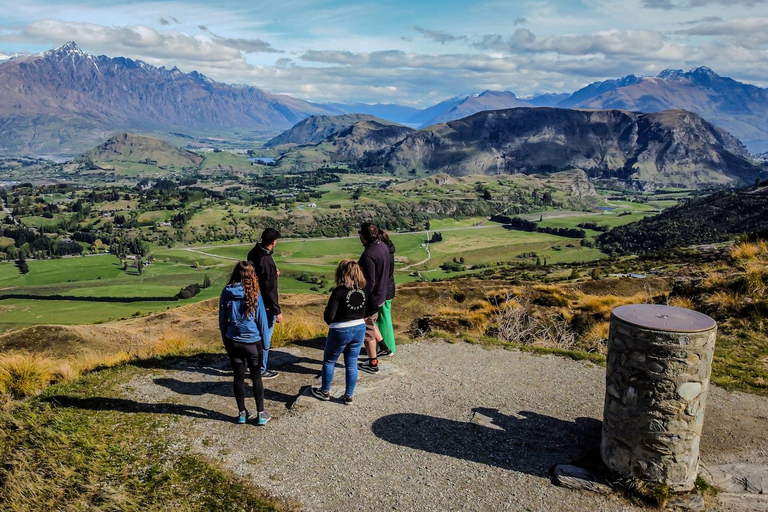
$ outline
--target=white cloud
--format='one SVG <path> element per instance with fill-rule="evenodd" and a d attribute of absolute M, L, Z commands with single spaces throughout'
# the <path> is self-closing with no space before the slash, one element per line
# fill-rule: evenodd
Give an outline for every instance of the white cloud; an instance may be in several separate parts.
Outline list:
<path fill-rule="evenodd" d="M 609 55 L 641 55 L 660 51 L 666 44 L 666 36 L 660 32 L 641 30 L 620 31 L 616 30 L 582 35 L 568 35 L 539 37 L 527 29 L 518 29 L 510 36 L 506 38 L 498 34 L 488 34 L 472 45 L 477 48 L 512 53 L 524 52 L 539 53 L 551 52 L 562 55 L 583 56 L 598 54 Z"/>
<path fill-rule="evenodd" d="M 465 41 L 468 39 L 467 36 L 461 35 L 455 35 L 447 33 L 447 32 L 432 30 L 425 29 L 418 26 L 414 26 L 413 29 L 421 34 L 425 37 L 432 40 L 437 42 L 443 45 L 450 42 L 461 41 Z"/>

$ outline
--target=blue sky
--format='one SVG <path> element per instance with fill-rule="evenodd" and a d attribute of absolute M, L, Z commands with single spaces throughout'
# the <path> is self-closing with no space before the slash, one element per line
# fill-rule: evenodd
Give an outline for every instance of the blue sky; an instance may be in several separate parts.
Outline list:
<path fill-rule="evenodd" d="M 370 1 L 326 0 L 237 1 L 221 0 L 214 2 L 181 0 L 151 1 L 0 0 L 0 54 L 32 53 L 54 48 L 72 39 L 87 53 L 127 57 L 188 72 L 196 70 L 224 83 L 242 83 L 314 101 L 361 101 L 427 106 L 455 95 L 492 90 L 509 90 L 520 96 L 548 92 L 569 92 L 594 81 L 634 74 L 654 75 L 666 68 L 689 69 L 704 65 L 726 76 L 768 88 L 768 0 L 657 0 L 601 1 L 424 0 Z"/>

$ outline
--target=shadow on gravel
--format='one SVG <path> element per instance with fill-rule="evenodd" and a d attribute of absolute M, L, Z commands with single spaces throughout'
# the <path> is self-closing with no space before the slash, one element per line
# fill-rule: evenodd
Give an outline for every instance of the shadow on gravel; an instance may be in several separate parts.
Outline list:
<path fill-rule="evenodd" d="M 101 397 L 83 398 L 61 395 L 52 397 L 47 400 L 53 404 L 62 407 L 68 407 L 98 411 L 116 411 L 130 413 L 142 412 L 144 413 L 173 414 L 195 418 L 208 419 L 229 422 L 234 422 L 234 416 L 225 415 L 215 411 L 195 406 L 179 404 L 161 403 L 157 404 L 143 403 L 131 400 Z"/>
<path fill-rule="evenodd" d="M 138 367 L 200 373 L 206 375 L 228 377 L 232 377 L 232 370 L 226 354 L 209 354 L 187 357 L 172 357 L 164 359 L 152 359 L 131 363 Z M 269 363 L 269 368 L 283 372 L 314 375 L 319 374 L 322 360 L 298 356 L 277 348 L 270 350 Z M 318 366 L 316 368 L 307 368 L 306 364 Z"/>
<path fill-rule="evenodd" d="M 384 416 L 373 423 L 372 430 L 377 437 L 393 444 L 503 468 L 532 475 L 545 476 L 553 465 L 578 460 L 600 443 L 602 422 L 593 418 L 580 417 L 573 421 L 567 421 L 529 411 L 521 411 L 515 415 L 506 415 L 495 409 L 477 408 L 472 410 L 492 419 L 492 426 L 485 426 L 411 413 Z"/>
<path fill-rule="evenodd" d="M 200 396 L 208 394 L 234 398 L 233 384 L 231 375 L 230 380 L 223 382 L 212 382 L 208 381 L 200 382 L 192 382 L 184 381 L 172 378 L 156 378 L 152 380 L 155 384 L 169 389 L 178 394 L 192 396 Z M 265 386 L 264 393 L 264 399 L 283 403 L 287 406 L 291 405 L 296 399 L 296 395 L 285 394 Z M 248 397 L 254 396 L 250 385 L 250 377 L 246 376 L 245 396 Z"/>

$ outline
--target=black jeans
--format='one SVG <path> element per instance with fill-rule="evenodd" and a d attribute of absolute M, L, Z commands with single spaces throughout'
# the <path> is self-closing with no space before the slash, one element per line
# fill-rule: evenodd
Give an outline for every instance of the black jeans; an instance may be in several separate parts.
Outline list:
<path fill-rule="evenodd" d="M 227 339 L 224 344 L 234 373 L 234 392 L 239 412 L 246 410 L 244 392 L 245 368 L 245 363 L 247 363 L 253 385 L 254 397 L 256 402 L 257 412 L 264 411 L 264 392 L 261 374 L 262 345 L 261 341 L 254 343 L 243 343 Z"/>

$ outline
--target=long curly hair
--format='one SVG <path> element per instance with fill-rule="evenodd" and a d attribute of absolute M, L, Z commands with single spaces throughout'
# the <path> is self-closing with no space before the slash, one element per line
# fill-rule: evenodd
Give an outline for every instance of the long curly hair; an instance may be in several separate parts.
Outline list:
<path fill-rule="evenodd" d="M 257 277 L 253 265 L 248 261 L 239 261 L 235 266 L 229 280 L 228 284 L 233 284 L 240 283 L 243 287 L 245 294 L 246 312 L 247 316 L 254 316 L 258 305 L 258 299 L 260 291 Z"/>

